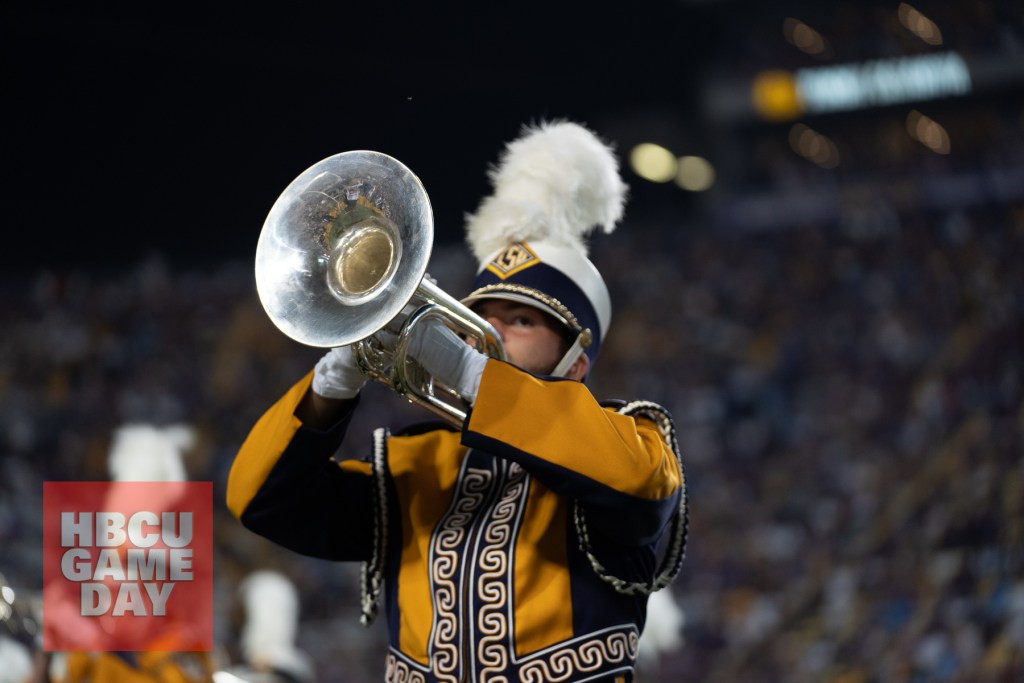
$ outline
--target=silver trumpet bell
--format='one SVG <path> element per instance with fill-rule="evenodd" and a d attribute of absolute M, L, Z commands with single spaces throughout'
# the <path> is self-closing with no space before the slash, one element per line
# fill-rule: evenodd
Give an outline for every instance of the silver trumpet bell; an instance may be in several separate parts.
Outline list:
<path fill-rule="evenodd" d="M 276 201 L 264 223 L 256 249 L 255 272 L 258 296 L 271 321 L 286 335 L 303 344 L 316 347 L 353 346 L 365 374 L 458 426 L 465 420 L 469 403 L 450 388 L 433 379 L 406 353 L 412 329 L 429 317 L 439 318 L 452 329 L 476 340 L 476 347 L 492 357 L 505 360 L 507 355 L 495 328 L 438 287 L 425 275 L 433 240 L 433 217 L 428 197 L 419 179 L 402 162 L 376 151 L 351 151 L 333 155 L 311 166 L 290 183 Z"/>

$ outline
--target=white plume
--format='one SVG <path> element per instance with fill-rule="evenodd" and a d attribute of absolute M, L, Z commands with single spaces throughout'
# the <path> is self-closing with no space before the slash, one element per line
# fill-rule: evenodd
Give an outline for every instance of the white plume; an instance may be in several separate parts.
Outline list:
<path fill-rule="evenodd" d="M 638 657 L 642 666 L 655 666 L 661 657 L 679 648 L 683 643 L 682 630 L 685 621 L 683 613 L 670 590 L 667 587 L 650 595 L 648 599 L 645 627 L 640 639 Z"/>
<path fill-rule="evenodd" d="M 28 648 L 19 641 L 0 635 L 0 683 L 29 683 L 34 680 L 32 656 Z"/>
<path fill-rule="evenodd" d="M 194 445 L 196 435 L 190 427 L 183 425 L 161 427 L 140 423 L 124 425 L 115 430 L 108 458 L 109 473 L 113 481 L 186 481 L 186 472 L 183 462 L 183 453 Z"/>
<path fill-rule="evenodd" d="M 573 247 L 586 254 L 585 236 L 599 225 L 605 233 L 611 232 L 622 217 L 628 189 L 619 176 L 618 162 L 612 150 L 591 131 L 579 124 L 565 120 L 524 126 L 521 136 L 507 145 L 498 162 L 488 173 L 494 192 L 483 200 L 477 212 L 466 217 L 466 237 L 472 252 L 480 262 L 510 242 L 546 239 L 550 242 Z"/>
<path fill-rule="evenodd" d="M 312 679 L 312 668 L 308 656 L 295 646 L 298 628 L 299 606 L 297 592 L 292 582 L 282 574 L 269 570 L 262 570 L 251 573 L 239 586 L 246 614 L 246 619 L 241 635 L 241 646 L 243 658 L 257 670 L 275 669 L 287 672 L 299 680 L 307 681 Z"/>

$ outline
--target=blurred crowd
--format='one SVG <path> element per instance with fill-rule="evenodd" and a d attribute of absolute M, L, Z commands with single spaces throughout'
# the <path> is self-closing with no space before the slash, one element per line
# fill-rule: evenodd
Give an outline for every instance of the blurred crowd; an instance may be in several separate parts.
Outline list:
<path fill-rule="evenodd" d="M 600 373 L 615 394 L 643 394 L 672 408 L 687 459 L 692 503 L 690 553 L 677 590 L 687 618 L 687 646 L 668 662 L 661 680 L 826 681 L 941 681 L 1018 680 L 1024 673 L 1024 399 L 1022 387 L 1024 208 L 1016 206 L 937 214 L 878 224 L 877 229 L 804 229 L 745 237 L 683 236 L 669 259 L 635 242 L 614 259 L 621 293 L 619 326 Z"/>
<path fill-rule="evenodd" d="M 655 219 L 640 219 L 593 243 L 592 256 L 607 276 L 616 309 L 613 327 L 590 384 L 600 398 L 644 398 L 664 404 L 674 415 L 686 466 L 690 506 L 688 555 L 671 595 L 684 614 L 681 644 L 639 672 L 643 681 L 771 681 L 856 683 L 904 681 L 1011 681 L 1024 679 L 1024 240 L 1024 205 L 1010 205 L 902 216 L 873 225 L 820 225 L 744 234 L 704 228 L 674 231 Z M 269 323 L 255 292 L 251 263 L 174 266 L 156 256 L 118 270 L 42 270 L 0 278 L 0 348 L 0 574 L 26 600 L 40 591 L 43 480 L 105 480 L 111 434 L 123 423 L 189 424 L 200 437 L 185 459 L 189 479 L 213 481 L 215 494 L 215 634 L 221 667 L 239 658 L 239 586 L 253 570 L 278 570 L 298 586 L 299 646 L 310 658 L 317 682 L 346 683 L 383 680 L 383 624 L 365 629 L 358 624 L 358 567 L 310 560 L 270 544 L 242 528 L 223 507 L 223 491 L 233 454 L 261 412 L 314 364 L 322 351 L 293 343 Z M 369 428 L 424 419 L 427 413 L 373 384 L 344 450 L 361 456 L 369 446 Z M 432 255 L 430 273 L 454 296 L 466 291 L 473 265 L 461 245 L 440 245 Z"/>

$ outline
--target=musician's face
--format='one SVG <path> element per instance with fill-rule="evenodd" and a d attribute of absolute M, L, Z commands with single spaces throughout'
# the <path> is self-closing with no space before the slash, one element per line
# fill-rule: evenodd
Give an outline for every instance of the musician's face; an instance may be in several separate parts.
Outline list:
<path fill-rule="evenodd" d="M 562 326 L 550 316 L 536 308 L 518 302 L 499 299 L 486 299 L 474 304 L 473 310 L 494 326 L 503 342 L 510 361 L 514 364 L 532 373 L 542 375 L 550 374 L 564 354 L 567 346 L 562 334 Z M 574 376 L 571 371 L 568 376 L 579 380 L 584 375 Z"/>

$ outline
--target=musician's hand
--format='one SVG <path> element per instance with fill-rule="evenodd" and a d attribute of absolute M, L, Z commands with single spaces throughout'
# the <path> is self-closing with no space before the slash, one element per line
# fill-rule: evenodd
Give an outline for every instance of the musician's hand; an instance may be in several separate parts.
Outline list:
<path fill-rule="evenodd" d="M 330 349 L 316 364 L 313 376 L 312 387 L 313 392 L 322 397 L 333 399 L 349 399 L 354 398 L 366 383 L 367 377 L 359 368 L 354 349 L 350 346 L 343 346 Z"/>
<path fill-rule="evenodd" d="M 480 379 L 488 358 L 470 346 L 457 334 L 436 318 L 425 318 L 414 330 L 408 346 L 408 355 L 414 359 L 432 376 L 455 390 L 470 403 L 474 403 L 479 387 Z"/>

